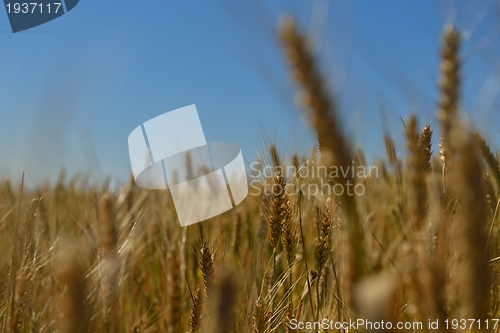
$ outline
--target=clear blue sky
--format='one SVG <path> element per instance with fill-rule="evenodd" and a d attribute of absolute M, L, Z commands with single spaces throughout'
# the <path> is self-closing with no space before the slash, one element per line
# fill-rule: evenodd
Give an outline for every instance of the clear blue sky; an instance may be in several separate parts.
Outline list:
<path fill-rule="evenodd" d="M 437 102 L 437 86 L 439 39 L 445 22 L 454 22 L 464 33 L 464 107 L 469 117 L 494 139 L 499 137 L 500 45 L 500 9 L 497 1 L 303 1 L 264 0 L 258 1 L 102 1 L 82 0 L 72 11 L 56 20 L 24 32 L 11 34 L 6 12 L 0 9 L 0 177 L 20 178 L 22 171 L 26 172 L 28 182 L 33 183 L 55 178 L 63 165 L 71 175 L 78 171 L 91 172 L 98 179 L 108 175 L 117 180 L 126 178 L 131 171 L 126 138 L 136 126 L 162 113 L 187 105 L 196 104 L 208 141 L 229 141 L 240 145 L 247 160 L 252 161 L 265 144 L 276 141 L 281 149 L 300 150 L 307 153 L 314 143 L 314 136 L 293 103 L 294 90 L 276 40 L 276 26 L 282 13 L 293 13 L 313 40 L 325 74 L 340 104 L 345 128 L 356 144 L 364 148 L 369 158 L 384 155 L 383 131 L 386 127 L 395 138 L 400 152 L 405 152 L 400 117 L 406 118 L 411 110 L 417 112 L 422 127 L 426 122 L 438 127 L 434 115 Z"/>

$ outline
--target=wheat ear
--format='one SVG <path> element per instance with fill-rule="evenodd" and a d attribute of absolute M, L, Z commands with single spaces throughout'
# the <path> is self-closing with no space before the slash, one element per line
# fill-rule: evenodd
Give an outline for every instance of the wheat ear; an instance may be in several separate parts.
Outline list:
<path fill-rule="evenodd" d="M 214 268 L 214 260 L 213 255 L 206 242 L 202 239 L 201 245 L 199 263 L 201 268 L 204 281 L 205 289 L 205 295 L 208 296 L 208 294 L 211 290 L 215 275 Z"/>
<path fill-rule="evenodd" d="M 460 64 L 460 60 L 458 54 L 460 43 L 459 35 L 452 26 L 446 26 L 442 43 L 441 58 L 441 77 L 439 81 L 439 85 L 441 92 L 437 117 L 440 121 L 441 127 L 441 138 L 440 151 L 441 157 L 444 163 L 443 168 L 446 169 L 448 164 L 453 160 L 453 150 L 450 146 L 450 141 L 453 140 L 451 130 L 454 122 L 457 118 L 457 111 L 460 93 L 460 78 L 459 74 Z"/>
<path fill-rule="evenodd" d="M 292 18 L 286 18 L 281 26 L 280 37 L 283 45 L 295 79 L 302 89 L 301 96 L 302 105 L 306 110 L 312 125 L 316 131 L 321 148 L 322 163 L 327 167 L 338 166 L 348 167 L 353 159 L 349 143 L 342 134 L 341 125 L 338 119 L 338 112 L 333 101 L 326 92 L 326 86 L 318 71 L 315 58 L 307 47 L 305 39 L 298 31 Z M 362 222 L 358 214 L 355 198 L 344 191 L 343 200 L 346 210 L 349 229 L 349 242 L 348 275 L 347 284 L 349 291 L 353 293 L 353 286 L 367 271 L 365 260 L 364 232 Z M 335 180 L 343 185 L 354 184 L 354 177 L 350 173 Z"/>
<path fill-rule="evenodd" d="M 425 167 L 426 165 L 426 170 L 431 171 L 432 169 L 431 165 L 432 151 L 432 136 L 433 132 L 430 126 L 426 125 L 422 131 L 420 136 L 419 143 L 421 162 Z"/>
<path fill-rule="evenodd" d="M 411 216 L 414 222 L 414 226 L 417 231 L 421 230 L 425 222 L 427 207 L 427 188 L 425 178 L 426 173 L 428 169 L 428 165 L 421 159 L 421 148 L 419 144 L 419 137 L 417 131 L 417 122 L 415 116 L 411 116 L 406 126 L 407 145 L 409 150 L 408 161 L 410 176 L 411 192 L 413 195 L 409 196 L 413 199 L 410 204 Z"/>
<path fill-rule="evenodd" d="M 203 308 L 203 298 L 202 291 L 199 287 L 194 292 L 192 301 L 193 303 L 191 310 L 190 321 L 191 333 L 196 333 L 200 330 Z"/>
<path fill-rule="evenodd" d="M 497 186 L 500 186 L 500 168 L 499 163 L 497 159 L 484 139 L 478 132 L 473 132 L 472 135 L 474 141 L 477 146 L 479 151 L 489 168 L 491 173 L 497 184 Z"/>
<path fill-rule="evenodd" d="M 259 296 L 253 306 L 252 320 L 253 320 L 252 324 L 253 332 L 256 333 L 263 333 L 266 331 L 271 313 L 266 311 L 265 304 Z"/>

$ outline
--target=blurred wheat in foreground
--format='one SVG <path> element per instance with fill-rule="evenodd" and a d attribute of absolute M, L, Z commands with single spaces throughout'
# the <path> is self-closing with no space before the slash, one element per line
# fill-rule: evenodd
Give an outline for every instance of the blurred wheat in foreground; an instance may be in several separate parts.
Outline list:
<path fill-rule="evenodd" d="M 440 325 L 431 331 L 499 331 L 492 320 L 500 315 L 500 230 L 497 223 L 500 176 L 498 156 L 479 132 L 465 125 L 460 116 L 460 37 L 453 27 L 446 27 L 443 34 L 439 105 L 436 114 L 440 124 L 440 137 L 432 136 L 439 131 L 419 122 L 417 115 L 410 116 L 400 130 L 407 138 L 405 159 L 397 157 L 391 137 L 385 136 L 388 157 L 379 159 L 380 176 L 360 179 L 348 173 L 338 177 L 324 179 L 330 186 L 363 183 L 366 192 L 359 196 L 344 194 L 311 198 L 298 189 L 308 181 L 300 173 L 290 174 L 279 171 L 260 184 L 273 190 L 249 197 L 235 209 L 215 218 L 183 229 L 178 224 L 173 203 L 166 191 L 143 191 L 131 181 L 117 193 L 109 193 L 105 184 L 100 187 L 88 184 L 83 176 L 67 180 L 62 177 L 55 186 L 42 186 L 33 192 L 7 181 L 0 183 L 0 332 L 204 332 L 208 333 L 243 332 L 253 333 L 300 332 L 297 323 L 329 321 L 338 322 L 361 319 L 392 324 L 395 331 L 430 331 L 428 321 L 439 321 Z M 290 17 L 280 27 L 279 33 L 284 52 L 300 92 L 300 103 L 318 137 L 318 151 L 308 156 L 293 155 L 289 162 L 273 145 L 262 159 L 275 168 L 292 166 L 296 169 L 313 161 L 323 166 L 365 166 L 363 152 L 350 145 L 349 136 L 341 127 L 335 101 L 327 92 L 321 71 L 305 39 Z M 387 327 L 365 327 L 356 328 L 314 327 L 302 331 L 385 331 Z M 452 327 L 451 319 L 474 319 L 474 325 Z M 405 329 L 396 329 L 396 323 L 424 323 Z M 440 142 L 440 154 L 432 152 L 432 141 Z"/>

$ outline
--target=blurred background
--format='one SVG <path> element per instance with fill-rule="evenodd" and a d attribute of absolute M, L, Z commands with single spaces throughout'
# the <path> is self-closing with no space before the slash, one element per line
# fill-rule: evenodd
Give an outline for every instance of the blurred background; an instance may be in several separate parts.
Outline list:
<path fill-rule="evenodd" d="M 452 23 L 462 32 L 463 86 L 462 108 L 467 118 L 485 133 L 493 146 L 500 136 L 499 94 L 500 90 L 500 1 L 372 1 L 368 0 L 352 1 L 174 1 L 81 1 L 75 9 L 60 18 L 38 27 L 15 34 L 11 32 L 6 12 L 0 11 L 0 177 L 19 181 L 24 170 L 28 186 L 55 181 L 63 167 L 69 177 L 79 173 L 88 173 L 93 181 L 101 181 L 109 176 L 115 186 L 126 180 L 131 172 L 127 143 L 128 136 L 135 127 L 160 114 L 195 103 L 208 141 L 229 141 L 239 145 L 250 164 L 269 143 L 276 143 L 282 152 L 298 150 L 306 155 L 315 144 L 315 137 L 294 102 L 295 91 L 275 33 L 283 14 L 294 14 L 321 60 L 321 70 L 338 102 L 345 130 L 354 144 L 363 147 L 368 160 L 384 156 L 383 132 L 387 131 L 395 138 L 397 149 L 403 154 L 404 145 L 402 121 L 412 112 L 417 113 L 422 127 L 427 123 L 436 128 L 437 81 L 441 31 L 446 23 Z"/>

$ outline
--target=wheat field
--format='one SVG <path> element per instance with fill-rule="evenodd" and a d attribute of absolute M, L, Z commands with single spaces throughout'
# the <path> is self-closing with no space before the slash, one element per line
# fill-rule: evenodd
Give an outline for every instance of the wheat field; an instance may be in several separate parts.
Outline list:
<path fill-rule="evenodd" d="M 499 317 L 500 293 L 500 230 L 498 224 L 498 198 L 500 182 L 498 155 L 479 132 L 463 121 L 460 106 L 460 33 L 450 26 L 445 27 L 442 38 L 437 117 L 440 128 L 432 128 L 411 114 L 400 127 L 406 138 L 406 155 L 397 156 L 392 137 L 385 135 L 387 156 L 380 156 L 376 163 L 377 177 L 359 177 L 350 173 L 323 179 L 328 186 L 363 184 L 363 195 L 336 194 L 311 197 L 303 189 L 315 182 L 298 173 L 283 172 L 312 165 L 367 167 L 362 149 L 353 147 L 339 120 L 335 100 L 326 92 L 324 79 L 306 39 L 291 17 L 280 23 L 279 33 L 284 55 L 298 88 L 299 102 L 318 138 L 318 147 L 309 155 L 285 154 L 271 144 L 262 156 L 259 165 L 273 168 L 272 176 L 259 179 L 258 185 L 269 190 L 251 195 L 234 209 L 211 219 L 182 229 L 178 223 L 173 201 L 167 191 L 142 190 L 131 180 L 118 191 L 110 191 L 107 184 L 94 185 L 81 175 L 67 180 L 62 173 L 58 183 L 29 190 L 23 183 L 5 180 L 0 183 L 0 332 L 134 332 L 246 332 L 262 333 L 266 332 L 473 331 L 499 332 L 495 319 Z M 360 319 L 365 321 L 361 326 L 342 325 Z M 433 141 L 439 142 L 439 152 L 432 151 Z M 329 327 L 314 325 L 319 322 L 330 323 Z"/>

